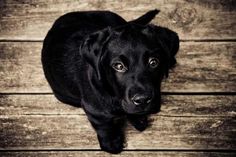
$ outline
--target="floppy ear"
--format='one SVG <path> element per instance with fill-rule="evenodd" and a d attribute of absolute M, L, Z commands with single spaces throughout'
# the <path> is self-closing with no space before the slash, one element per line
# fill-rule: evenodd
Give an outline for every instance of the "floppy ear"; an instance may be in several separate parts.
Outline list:
<path fill-rule="evenodd" d="M 179 38 L 177 34 L 173 31 L 172 31 L 167 28 L 157 26 L 153 25 L 148 25 L 144 30 L 143 32 L 146 34 L 149 34 L 147 35 L 153 39 L 157 46 L 158 44 L 163 50 L 164 55 L 165 59 L 165 74 L 167 78 L 169 69 L 173 67 L 176 63 L 176 61 L 175 56 L 179 49 Z"/>
<path fill-rule="evenodd" d="M 169 28 L 159 27 L 155 27 L 155 32 L 156 36 L 159 40 L 158 41 L 162 46 L 165 50 L 167 54 L 168 58 L 168 67 L 171 68 L 176 64 L 176 61 L 175 56 L 179 49 L 179 38 L 177 34 L 173 31 L 168 29 Z"/>
<path fill-rule="evenodd" d="M 82 56 L 94 69 L 97 76 L 100 81 L 101 79 L 101 64 L 100 66 L 102 56 L 104 56 L 105 50 L 104 52 L 104 47 L 108 40 L 109 40 L 110 34 L 110 28 L 109 28 L 104 29 L 104 30 L 96 32 L 90 35 L 85 39 L 80 48 L 80 51 Z"/>

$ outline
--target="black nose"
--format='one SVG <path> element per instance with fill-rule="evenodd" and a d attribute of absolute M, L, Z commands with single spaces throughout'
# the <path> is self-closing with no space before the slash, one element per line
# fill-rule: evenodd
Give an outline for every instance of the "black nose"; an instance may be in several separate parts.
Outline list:
<path fill-rule="evenodd" d="M 140 94 L 136 94 L 132 99 L 133 103 L 136 105 L 147 104 L 151 102 L 152 98 L 152 96 L 148 95 Z"/>

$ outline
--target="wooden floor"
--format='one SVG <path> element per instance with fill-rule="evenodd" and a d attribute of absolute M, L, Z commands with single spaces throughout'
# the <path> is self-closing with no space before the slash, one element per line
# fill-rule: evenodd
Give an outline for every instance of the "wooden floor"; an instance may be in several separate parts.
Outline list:
<path fill-rule="evenodd" d="M 137 0 L 81 0 L 77 1 L 63 0 L 0 0 L 0 157 L 46 157 L 50 156 L 57 157 L 86 157 L 93 156 L 104 157 L 112 155 L 100 151 L 95 133 L 82 110 L 58 102 L 54 97 L 43 75 L 40 59 L 42 42 L 48 30 L 56 18 L 67 12 L 82 10 L 112 10 L 129 20 L 141 15 L 148 10 L 157 8 L 162 11 L 155 19 L 153 23 L 168 27 L 178 32 L 181 39 L 179 55 L 177 56 L 178 64 L 171 73 L 169 79 L 164 81 L 162 86 L 163 96 L 163 104 L 161 113 L 151 116 L 152 126 L 141 134 L 129 125 L 126 130 L 127 138 L 125 151 L 116 156 L 129 157 L 139 157 L 143 156 L 154 157 L 236 157 L 236 143 L 236 2 L 232 0 Z"/>

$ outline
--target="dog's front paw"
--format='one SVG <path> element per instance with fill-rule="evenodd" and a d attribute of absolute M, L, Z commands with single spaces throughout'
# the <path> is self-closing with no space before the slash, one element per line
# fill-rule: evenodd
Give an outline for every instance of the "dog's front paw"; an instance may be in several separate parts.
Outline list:
<path fill-rule="evenodd" d="M 132 125 L 139 131 L 143 131 L 149 126 L 148 117 L 146 116 L 135 117 L 137 116 L 133 117 L 129 117 L 129 120 Z"/>
<path fill-rule="evenodd" d="M 118 136 L 116 135 L 109 137 L 99 137 L 98 135 L 98 141 L 99 139 L 100 146 L 102 150 L 113 154 L 117 154 L 121 152 L 123 150 L 124 146 L 123 147 L 124 137 L 121 135 Z"/>

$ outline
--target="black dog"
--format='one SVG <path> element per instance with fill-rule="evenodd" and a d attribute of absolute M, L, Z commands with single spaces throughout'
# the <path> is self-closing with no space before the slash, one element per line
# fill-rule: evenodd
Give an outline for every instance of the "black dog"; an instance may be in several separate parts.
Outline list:
<path fill-rule="evenodd" d="M 45 75 L 56 97 L 62 102 L 79 107 L 81 106 L 85 111 L 91 124 L 95 128 L 100 145 L 103 150 L 112 153 L 118 153 L 122 151 L 124 138 L 123 129 L 122 130 L 126 117 L 137 130 L 142 131 L 148 126 L 147 115 L 160 112 L 160 90 L 161 80 L 168 75 L 168 71 L 176 62 L 174 57 L 179 48 L 179 39 L 176 33 L 166 28 L 148 24 L 155 16 L 160 11 L 156 10 L 152 10 L 135 20 L 128 22 L 118 15 L 114 13 L 107 11 L 73 12 L 60 17 L 54 24 L 48 33 L 44 41 L 42 53 L 42 62 Z"/>

